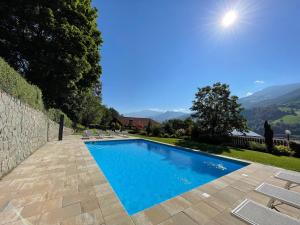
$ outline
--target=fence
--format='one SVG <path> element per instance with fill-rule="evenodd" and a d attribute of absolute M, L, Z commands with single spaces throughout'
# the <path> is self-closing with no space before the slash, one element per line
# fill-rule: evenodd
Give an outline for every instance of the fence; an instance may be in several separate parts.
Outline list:
<path fill-rule="evenodd" d="M 265 143 L 265 139 L 263 137 L 259 137 L 243 136 L 233 136 L 232 135 L 231 140 L 232 145 L 236 146 L 240 146 L 245 147 L 243 146 L 248 146 L 249 142 L 254 142 L 258 143 L 263 144 Z M 274 138 L 273 141 L 274 145 L 281 145 L 288 146 L 288 141 L 286 139 L 282 139 Z"/>

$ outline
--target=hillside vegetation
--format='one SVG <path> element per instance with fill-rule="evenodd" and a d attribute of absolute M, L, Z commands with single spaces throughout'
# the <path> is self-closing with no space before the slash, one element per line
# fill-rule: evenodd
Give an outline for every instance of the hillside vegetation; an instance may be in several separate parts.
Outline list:
<path fill-rule="evenodd" d="M 254 94 L 251 96 L 240 100 L 240 104 L 241 102 L 245 108 L 243 113 L 247 120 L 250 128 L 251 129 L 258 133 L 263 134 L 263 124 L 265 120 L 270 121 L 274 130 L 275 134 L 284 134 L 285 130 L 291 130 L 293 135 L 300 135 L 300 91 L 299 84 L 292 84 L 294 85 L 277 86 L 273 88 L 271 87 Z M 282 87 L 282 92 L 280 91 L 280 87 Z"/>

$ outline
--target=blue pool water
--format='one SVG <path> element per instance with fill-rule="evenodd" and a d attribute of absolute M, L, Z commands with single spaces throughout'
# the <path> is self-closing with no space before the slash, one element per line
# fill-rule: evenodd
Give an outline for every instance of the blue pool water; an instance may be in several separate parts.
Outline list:
<path fill-rule="evenodd" d="M 243 167 L 247 165 L 246 163 L 195 152 L 183 150 L 182 148 L 169 146 L 148 141 L 142 140 L 124 140 L 120 141 L 86 142 L 87 147 L 115 191 L 129 215 L 131 215 L 183 193 Z"/>

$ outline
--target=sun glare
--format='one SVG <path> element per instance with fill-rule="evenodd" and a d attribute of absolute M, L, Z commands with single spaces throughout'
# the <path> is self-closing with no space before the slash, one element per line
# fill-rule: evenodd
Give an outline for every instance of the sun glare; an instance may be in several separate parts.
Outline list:
<path fill-rule="evenodd" d="M 238 16 L 236 11 L 232 10 L 231 10 L 227 12 L 226 13 L 223 17 L 221 23 L 224 28 L 226 28 L 232 26 L 236 21 Z"/>

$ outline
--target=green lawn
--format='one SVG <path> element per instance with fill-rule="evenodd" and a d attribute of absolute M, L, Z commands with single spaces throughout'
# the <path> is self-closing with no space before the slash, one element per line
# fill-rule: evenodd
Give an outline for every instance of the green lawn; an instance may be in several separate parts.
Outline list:
<path fill-rule="evenodd" d="M 160 142 L 166 143 L 189 148 L 198 149 L 210 153 L 218 154 L 227 156 L 235 158 L 247 160 L 260 163 L 274 166 L 283 168 L 300 172 L 300 158 L 289 157 L 285 156 L 278 156 L 267 153 L 260 152 L 244 149 L 225 146 L 209 145 L 207 144 L 190 141 L 174 138 L 170 138 L 148 137 L 140 135 L 131 135 L 133 136 Z"/>

